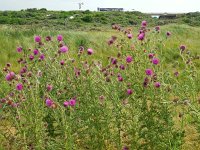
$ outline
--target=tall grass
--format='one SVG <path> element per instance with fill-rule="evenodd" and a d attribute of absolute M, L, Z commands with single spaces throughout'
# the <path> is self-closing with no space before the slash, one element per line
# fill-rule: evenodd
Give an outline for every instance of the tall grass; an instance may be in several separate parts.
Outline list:
<path fill-rule="evenodd" d="M 193 130 L 198 136 L 199 132 L 199 117 L 200 115 L 198 102 L 200 89 L 199 78 L 199 60 L 195 55 L 199 55 L 198 50 L 198 40 L 200 29 L 186 26 L 169 25 L 161 27 L 161 31 L 158 34 L 153 28 L 149 31 L 145 33 L 146 37 L 144 41 L 137 40 L 138 29 L 129 30 L 133 35 L 134 39 L 128 39 L 126 34 L 122 32 L 109 30 L 102 32 L 91 32 L 55 31 L 38 29 L 32 30 L 21 30 L 4 26 L 1 28 L 0 45 L 2 46 L 1 57 L 1 69 L 9 61 L 12 65 L 2 72 L 1 89 L 0 92 L 3 122 L 4 124 L 0 129 L 3 141 L 4 147 L 11 149 L 16 149 L 20 148 L 27 149 L 112 149 L 182 149 L 187 148 L 188 132 L 188 125 L 190 128 L 198 128 Z M 28 59 L 35 47 L 46 56 L 44 60 L 39 60 L 38 55 L 32 60 Z M 69 46 L 69 52 L 63 54 L 58 53 L 61 44 Z M 5 81 L 5 77 L 10 71 L 14 71 L 16 75 L 12 81 Z M 147 55 L 151 53 L 155 54 L 155 58 L 159 59 L 159 64 L 155 65 Z M 44 45 L 40 45 L 32 38 L 37 35 L 42 36 Z M 116 36 L 117 38 L 111 46 L 107 43 L 111 36 Z M 62 34 L 65 39 L 59 43 L 56 39 L 57 34 Z M 17 53 L 16 51 L 16 46 L 23 46 L 23 53 Z M 44 37 L 50 35 L 54 39 L 50 42 L 45 42 Z M 91 56 L 86 53 L 89 47 L 95 51 Z M 63 106 L 63 103 L 68 104 L 71 100 L 75 100 L 76 104 Z M 18 64 L 16 60 L 22 57 L 26 62 Z M 186 45 L 186 50 L 181 51 L 179 47 L 183 44 Z M 15 88 L 19 83 L 23 83 L 23 89 Z M 82 52 L 78 51 L 81 45 L 86 49 Z M 146 69 L 151 69 L 154 73 L 147 74 Z M 173 34 L 169 37 L 166 37 L 167 30 Z M 52 90 L 46 89 L 49 84 L 53 86 Z M 18 71 L 24 68 L 28 69 L 24 73 Z M 196 137 L 196 141 L 189 141 L 193 143 L 198 143 L 199 139 Z M 132 57 L 132 61 L 127 61 L 127 56 Z M 120 69 L 120 65 L 124 65 L 125 69 Z M 64 66 L 60 63 L 64 60 Z"/>

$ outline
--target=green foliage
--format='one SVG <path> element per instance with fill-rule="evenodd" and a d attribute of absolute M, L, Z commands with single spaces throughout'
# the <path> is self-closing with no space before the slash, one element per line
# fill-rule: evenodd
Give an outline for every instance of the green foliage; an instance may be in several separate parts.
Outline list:
<path fill-rule="evenodd" d="M 89 23 L 93 21 L 93 16 L 91 15 L 87 15 L 85 16 L 81 19 L 85 22 Z"/>
<path fill-rule="evenodd" d="M 165 26 L 161 26 L 161 32 L 155 32 L 153 27 L 147 34 L 145 41 L 138 41 L 136 36 L 139 30 L 135 29 L 132 32 L 134 36 L 130 41 L 123 32 L 113 31 L 106 28 L 100 28 L 102 32 L 92 31 L 81 31 L 77 32 L 73 31 L 60 30 L 57 26 L 49 28 L 42 28 L 34 26 L 23 29 L 19 27 L 7 26 L 1 26 L 0 31 L 0 67 L 4 68 L 6 63 L 9 62 L 13 65 L 9 68 L 17 74 L 22 67 L 28 65 L 28 70 L 34 74 L 29 78 L 27 73 L 9 84 L 5 80 L 6 72 L 0 72 L 0 98 L 8 97 L 15 102 L 20 102 L 20 107 L 12 107 L 7 104 L 3 104 L 4 109 L 1 112 L 1 116 L 5 116 L 15 130 L 15 133 L 0 132 L 3 136 L 7 135 L 6 140 L 13 147 L 17 149 L 97 149 L 122 149 L 123 146 L 127 146 L 131 149 L 180 149 L 185 142 L 184 137 L 188 136 L 185 132 L 185 127 L 189 125 L 199 127 L 199 107 L 197 100 L 200 89 L 198 76 L 199 72 L 197 64 L 199 63 L 196 57 L 199 53 L 199 41 L 200 29 L 184 25 L 169 25 Z M 65 54 L 56 54 L 59 49 L 56 36 L 61 33 L 64 37 L 63 43 L 69 47 L 69 53 Z M 156 74 L 156 78 L 152 77 L 148 77 L 150 80 L 148 88 L 143 87 L 146 68 L 152 68 Z M 37 55 L 33 61 L 29 61 L 29 56 L 35 48 L 45 54 L 45 61 L 39 61 Z M 77 106 L 65 108 L 63 102 L 77 96 Z M 160 64 L 156 65 L 152 64 L 148 57 L 148 53 L 155 53 L 156 57 L 160 59 Z M 108 57 L 118 59 L 118 65 L 124 64 L 127 68 L 121 71 L 117 65 L 113 65 Z M 50 108 L 44 105 L 47 97 L 53 99 L 56 105 L 55 108 Z M 40 35 L 44 44 L 40 46 L 32 40 L 35 35 Z M 16 91 L 15 87 L 18 82 L 23 83 L 24 87 L 24 91 Z M 115 44 L 108 46 L 107 42 L 113 35 L 117 37 Z M 16 61 L 21 57 L 27 60 L 26 64 L 17 64 Z M 188 47 L 183 53 L 180 53 L 179 45 L 184 44 Z M 52 84 L 54 87 L 51 92 L 47 92 L 46 88 L 47 84 Z M 45 42 L 45 36 L 52 35 L 53 42 Z M 16 46 L 23 46 L 23 53 L 16 53 Z M 154 88 L 154 80 L 161 82 L 161 88 Z M 91 48 L 95 51 L 93 55 L 87 55 L 87 48 Z M 126 58 L 130 54 L 134 60 L 130 63 L 126 63 Z M 118 82 L 117 77 L 119 72 L 124 79 L 124 82 Z M 79 46 L 84 46 L 85 51 L 79 55 L 78 50 Z M 75 68 L 80 69 L 81 75 L 77 77 L 74 72 Z M 126 94 L 127 88 L 133 89 L 133 95 Z M 166 38 L 166 31 L 172 32 L 171 37 Z M 65 60 L 66 65 L 60 66 L 60 60 Z M 94 16 L 106 18 L 106 13 L 103 15 L 99 14 Z M 174 71 L 178 71 L 180 76 L 174 77 Z M 15 92 L 15 97 L 9 97 L 10 92 Z M 79 22 L 73 22 L 73 26 L 80 26 Z M 42 77 L 38 76 L 38 71 L 43 71 Z M 106 82 L 106 77 L 110 78 L 110 82 Z M 103 95 L 104 101 L 98 99 Z M 54 24 L 62 24 L 62 20 Z M 185 115 L 178 117 L 180 112 Z M 129 48 L 134 44 L 135 49 Z M 191 102 L 185 103 L 186 98 Z M 190 117 L 193 122 L 187 121 Z M 191 63 L 186 62 L 191 58 Z M 178 97 L 178 101 L 175 101 L 175 97 Z M 27 80 L 24 84 L 24 78 Z M 121 45 L 121 49 L 117 46 Z"/>

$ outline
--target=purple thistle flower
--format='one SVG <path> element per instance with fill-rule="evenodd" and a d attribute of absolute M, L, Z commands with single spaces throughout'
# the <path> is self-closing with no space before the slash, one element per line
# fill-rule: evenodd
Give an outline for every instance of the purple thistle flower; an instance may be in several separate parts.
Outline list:
<path fill-rule="evenodd" d="M 159 59 L 157 58 L 153 58 L 152 63 L 156 65 L 159 63 Z"/>
<path fill-rule="evenodd" d="M 89 48 L 87 51 L 88 55 L 92 55 L 93 53 L 93 49 Z"/>
<path fill-rule="evenodd" d="M 111 58 L 111 62 L 113 65 L 117 64 L 117 59 L 115 58 Z"/>
<path fill-rule="evenodd" d="M 45 55 L 43 54 L 41 54 L 39 59 L 42 60 L 46 59 L 45 58 Z"/>
<path fill-rule="evenodd" d="M 125 70 L 125 66 L 124 65 L 120 65 L 120 69 L 123 70 Z"/>
<path fill-rule="evenodd" d="M 155 82 L 154 85 L 157 89 L 158 88 L 161 86 L 160 82 Z"/>
<path fill-rule="evenodd" d="M 53 105 L 53 101 L 50 99 L 46 99 L 46 103 L 45 101 L 47 107 L 51 107 Z"/>
<path fill-rule="evenodd" d="M 122 82 L 123 81 L 123 77 L 121 76 L 119 76 L 118 79 L 118 81 Z"/>
<path fill-rule="evenodd" d="M 60 64 L 63 66 L 65 63 L 65 61 L 63 60 L 59 62 L 61 63 Z"/>
<path fill-rule="evenodd" d="M 63 104 L 65 108 L 66 107 L 70 106 L 69 102 L 67 101 L 66 100 Z"/>
<path fill-rule="evenodd" d="M 52 85 L 47 85 L 47 90 L 48 92 L 52 91 L 53 87 Z"/>
<path fill-rule="evenodd" d="M 127 94 L 130 95 L 134 92 L 130 89 L 127 89 Z"/>
<path fill-rule="evenodd" d="M 41 41 L 41 37 L 39 36 L 35 36 L 35 42 L 40 43 Z"/>
<path fill-rule="evenodd" d="M 76 77 L 80 76 L 81 72 L 82 71 L 77 68 L 74 68 L 75 75 Z"/>
<path fill-rule="evenodd" d="M 66 46 L 62 46 L 60 49 L 61 54 L 62 53 L 64 53 L 68 52 L 68 47 Z"/>
<path fill-rule="evenodd" d="M 133 36 L 132 34 L 128 34 L 127 36 L 130 40 L 131 38 L 132 40 Z"/>
<path fill-rule="evenodd" d="M 82 46 L 80 46 L 79 49 L 80 52 L 83 52 L 84 51 L 84 47 Z"/>
<path fill-rule="evenodd" d="M 187 48 L 186 47 L 185 45 L 181 45 L 180 48 L 181 51 L 183 51 Z"/>
<path fill-rule="evenodd" d="M 46 39 L 47 42 L 52 40 L 51 36 L 47 36 Z"/>
<path fill-rule="evenodd" d="M 7 67 L 11 67 L 11 64 L 9 63 L 6 64 Z"/>
<path fill-rule="evenodd" d="M 23 90 L 23 85 L 20 83 L 16 85 L 16 90 L 20 91 Z"/>
<path fill-rule="evenodd" d="M 125 147 L 124 145 L 123 150 L 129 150 L 129 149 L 126 145 Z"/>
<path fill-rule="evenodd" d="M 30 55 L 29 58 L 31 61 L 35 58 L 34 57 L 33 55 Z"/>
<path fill-rule="evenodd" d="M 71 106 L 75 106 L 76 102 L 76 100 L 75 99 L 71 99 L 70 101 L 69 99 L 69 105 Z"/>
<path fill-rule="evenodd" d="M 153 75 L 153 73 L 152 69 L 146 69 L 145 71 L 147 76 L 148 74 L 149 76 Z"/>
<path fill-rule="evenodd" d="M 154 55 L 153 53 L 149 53 L 148 55 L 149 59 L 151 59 L 155 56 Z"/>
<path fill-rule="evenodd" d="M 160 26 L 156 26 L 155 29 L 156 31 L 160 31 Z"/>
<path fill-rule="evenodd" d="M 127 56 L 126 58 L 126 62 L 129 63 L 131 63 L 133 59 L 132 56 Z"/>
<path fill-rule="evenodd" d="M 173 73 L 175 74 L 174 75 L 177 77 L 179 74 L 179 72 L 177 71 Z"/>
<path fill-rule="evenodd" d="M 142 21 L 141 25 L 142 27 L 146 27 L 147 25 L 147 21 L 143 20 L 145 21 Z"/>
<path fill-rule="evenodd" d="M 39 50 L 35 49 L 34 51 L 33 49 L 33 54 L 36 55 L 40 54 L 39 53 Z"/>
<path fill-rule="evenodd" d="M 20 71 L 21 75 L 22 74 L 27 72 L 27 67 L 23 67 Z"/>
<path fill-rule="evenodd" d="M 115 42 L 113 41 L 115 40 L 112 39 L 108 40 L 107 44 L 108 42 L 108 45 L 111 45 Z"/>
<path fill-rule="evenodd" d="M 13 72 L 9 72 L 6 76 L 6 80 L 8 81 L 12 81 L 14 79 L 15 75 L 15 73 Z"/>
<path fill-rule="evenodd" d="M 140 33 L 138 36 L 138 40 L 142 40 L 140 41 L 144 40 L 145 36 L 145 33 Z"/>
<path fill-rule="evenodd" d="M 171 32 L 167 31 L 169 32 L 166 33 L 167 37 L 171 36 Z"/>
<path fill-rule="evenodd" d="M 63 36 L 62 35 L 58 35 L 57 38 L 58 41 L 63 41 Z"/>
<path fill-rule="evenodd" d="M 147 77 L 144 79 L 143 86 L 146 88 L 148 86 L 149 80 Z"/>
<path fill-rule="evenodd" d="M 17 51 L 18 53 L 22 52 L 22 47 L 17 47 Z"/>

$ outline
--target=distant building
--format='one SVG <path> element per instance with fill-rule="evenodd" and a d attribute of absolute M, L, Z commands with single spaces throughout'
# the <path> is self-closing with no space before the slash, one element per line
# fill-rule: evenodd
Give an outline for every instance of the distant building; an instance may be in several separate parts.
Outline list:
<path fill-rule="evenodd" d="M 167 13 L 164 14 L 159 16 L 159 19 L 174 19 L 178 16 L 175 14 L 165 14 Z"/>
<path fill-rule="evenodd" d="M 174 19 L 178 16 L 177 15 L 176 13 L 148 13 L 146 14 L 151 15 L 152 18 L 165 19 Z"/>
<path fill-rule="evenodd" d="M 98 6 L 97 11 L 123 11 L 125 9 L 121 8 L 99 8 Z"/>

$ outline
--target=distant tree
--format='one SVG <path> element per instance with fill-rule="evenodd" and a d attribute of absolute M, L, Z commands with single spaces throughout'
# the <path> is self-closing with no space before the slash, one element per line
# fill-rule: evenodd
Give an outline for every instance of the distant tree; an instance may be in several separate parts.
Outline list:
<path fill-rule="evenodd" d="M 46 8 L 42 8 L 40 9 L 39 10 L 39 11 L 44 12 L 48 11 L 47 10 Z"/>
<path fill-rule="evenodd" d="M 9 15 L 8 11 L 4 11 L 2 14 L 4 15 L 2 16 L 8 16 Z"/>
<path fill-rule="evenodd" d="M 37 8 L 29 8 L 25 10 L 31 12 L 36 12 L 37 10 Z"/>

